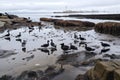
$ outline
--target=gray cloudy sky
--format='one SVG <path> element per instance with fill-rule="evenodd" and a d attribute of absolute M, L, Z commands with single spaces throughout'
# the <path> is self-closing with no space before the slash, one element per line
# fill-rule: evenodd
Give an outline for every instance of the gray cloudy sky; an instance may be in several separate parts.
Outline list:
<path fill-rule="evenodd" d="M 27 11 L 32 10 L 46 11 L 49 10 L 65 10 L 67 7 L 67 9 L 78 10 L 87 9 L 91 10 L 89 9 L 94 10 L 99 10 L 116 11 L 114 10 L 118 11 L 120 8 L 120 0 L 58 0 L 60 1 L 54 0 L 0 0 L 0 11 L 12 11 L 17 10 L 21 11 L 19 10 L 23 11 L 26 10 L 24 11 L 29 10 Z"/>

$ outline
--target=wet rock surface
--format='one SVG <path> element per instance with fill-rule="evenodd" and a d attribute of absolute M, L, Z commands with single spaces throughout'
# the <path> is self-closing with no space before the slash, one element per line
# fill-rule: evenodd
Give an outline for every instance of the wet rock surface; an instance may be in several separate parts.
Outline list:
<path fill-rule="evenodd" d="M 8 50 L 0 50 L 0 58 L 5 58 L 10 56 L 13 55 L 18 54 L 16 52 Z"/>
<path fill-rule="evenodd" d="M 5 75 L 0 78 L 0 80 L 51 80 L 55 77 L 60 74 L 65 70 L 63 69 L 56 69 L 56 67 L 54 66 L 49 66 L 49 67 L 44 70 L 45 71 L 40 70 L 34 71 L 26 71 L 22 72 L 19 76 L 15 77 L 13 76 Z"/>

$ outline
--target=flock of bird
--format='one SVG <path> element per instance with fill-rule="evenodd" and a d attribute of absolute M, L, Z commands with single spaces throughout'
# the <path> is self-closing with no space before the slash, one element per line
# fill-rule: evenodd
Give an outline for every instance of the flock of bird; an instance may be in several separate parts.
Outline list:
<path fill-rule="evenodd" d="M 49 54 L 49 52 L 51 51 L 51 53 L 52 53 L 57 50 L 57 43 L 56 45 L 53 41 L 53 39 L 49 40 L 46 41 L 48 42 L 40 46 L 43 47 L 38 49 L 41 50 L 43 52 L 45 52 Z M 87 46 L 89 45 L 85 42 L 86 40 L 87 39 L 83 37 L 79 34 L 78 36 L 75 32 L 73 35 L 74 35 L 74 43 L 79 42 L 80 41 L 79 45 L 83 44 L 85 49 L 85 50 L 90 52 L 96 50 L 94 48 Z M 59 44 L 61 45 L 61 48 L 62 50 L 67 52 L 69 50 L 78 50 L 78 47 L 77 47 L 71 43 L 69 44 L 71 45 L 66 45 L 63 43 Z M 22 50 L 22 51 L 26 52 L 26 46 L 25 48 L 26 44 L 27 41 L 25 40 L 20 39 L 21 35 L 21 32 L 19 32 L 19 34 L 15 36 L 13 36 L 17 39 L 15 40 L 21 42 Z M 106 43 L 101 42 L 101 45 L 103 48 L 100 53 L 101 55 L 101 53 L 109 51 L 111 49 L 107 49 L 104 47 L 110 47 L 110 45 Z M 1 37 L 3 38 L 4 36 L 4 39 L 9 40 L 10 40 L 10 35 L 11 35 L 9 30 L 7 30 L 7 34 Z M 32 32 L 34 30 L 34 26 L 32 24 L 29 28 L 28 26 L 29 32 Z M 48 46 L 49 48 L 50 44 L 51 46 L 50 51 L 47 49 Z"/>
<path fill-rule="evenodd" d="M 85 41 L 86 39 L 80 35 L 78 36 L 77 37 L 76 33 L 74 33 L 74 37 L 75 41 L 76 39 L 81 41 L 80 44 L 84 44 L 84 47 L 86 51 L 91 52 L 95 50 L 94 48 L 88 46 L 86 42 Z M 66 52 L 69 50 L 78 50 L 78 47 L 77 47 L 71 43 L 69 44 L 71 45 L 66 45 L 63 43 L 59 44 L 61 45 L 61 49 Z M 109 48 L 107 50 L 106 47 L 111 47 L 110 46 L 110 45 L 106 43 L 101 42 L 101 47 L 102 45 L 103 49 L 102 48 L 100 54 L 103 54 L 101 53 L 106 52 L 110 50 Z M 47 39 L 47 43 L 40 46 L 45 48 L 49 47 L 49 43 L 50 41 L 48 40 Z M 51 43 L 50 43 L 52 47 L 54 47 L 57 51 L 56 47 L 57 45 L 53 42 L 52 38 L 51 40 Z M 47 53 L 46 49 L 45 50 Z M 44 51 L 43 49 L 42 51 Z"/>

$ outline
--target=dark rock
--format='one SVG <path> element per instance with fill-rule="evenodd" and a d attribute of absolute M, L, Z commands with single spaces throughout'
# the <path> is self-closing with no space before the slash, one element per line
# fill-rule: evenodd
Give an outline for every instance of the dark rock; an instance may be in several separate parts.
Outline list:
<path fill-rule="evenodd" d="M 59 19 L 45 18 L 40 18 L 41 21 L 54 22 L 55 25 L 62 26 L 67 26 L 65 27 L 69 26 L 69 27 L 73 26 L 86 27 L 94 27 L 96 25 L 94 23 L 86 21 L 82 21 L 72 20 L 63 20 Z"/>
<path fill-rule="evenodd" d="M 0 80 L 14 80 L 14 78 L 13 77 L 8 75 L 5 75 L 1 77 Z"/>
<path fill-rule="evenodd" d="M 31 71 L 29 72 L 28 73 L 28 78 L 30 78 L 35 77 L 33 78 L 37 77 L 36 78 L 38 77 L 36 72 L 35 71 Z"/>
<path fill-rule="evenodd" d="M 108 34 L 116 35 L 120 35 L 120 23 L 114 22 L 106 22 L 102 23 L 99 23 L 95 25 L 95 31 L 98 32 Z"/>

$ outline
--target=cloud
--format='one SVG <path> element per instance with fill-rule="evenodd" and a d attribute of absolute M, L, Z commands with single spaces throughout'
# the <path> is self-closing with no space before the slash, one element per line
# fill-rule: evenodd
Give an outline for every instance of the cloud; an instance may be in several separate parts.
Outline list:
<path fill-rule="evenodd" d="M 28 0 L 30 1 L 26 0 L 0 0 L 0 10 L 64 10 L 67 5 L 68 10 L 69 9 L 75 9 L 79 10 L 84 9 L 104 9 L 109 10 L 107 9 L 114 8 L 115 10 L 119 10 L 116 8 L 120 8 L 119 3 L 120 5 L 120 0 L 62 0 L 58 1 L 54 0 Z"/>

